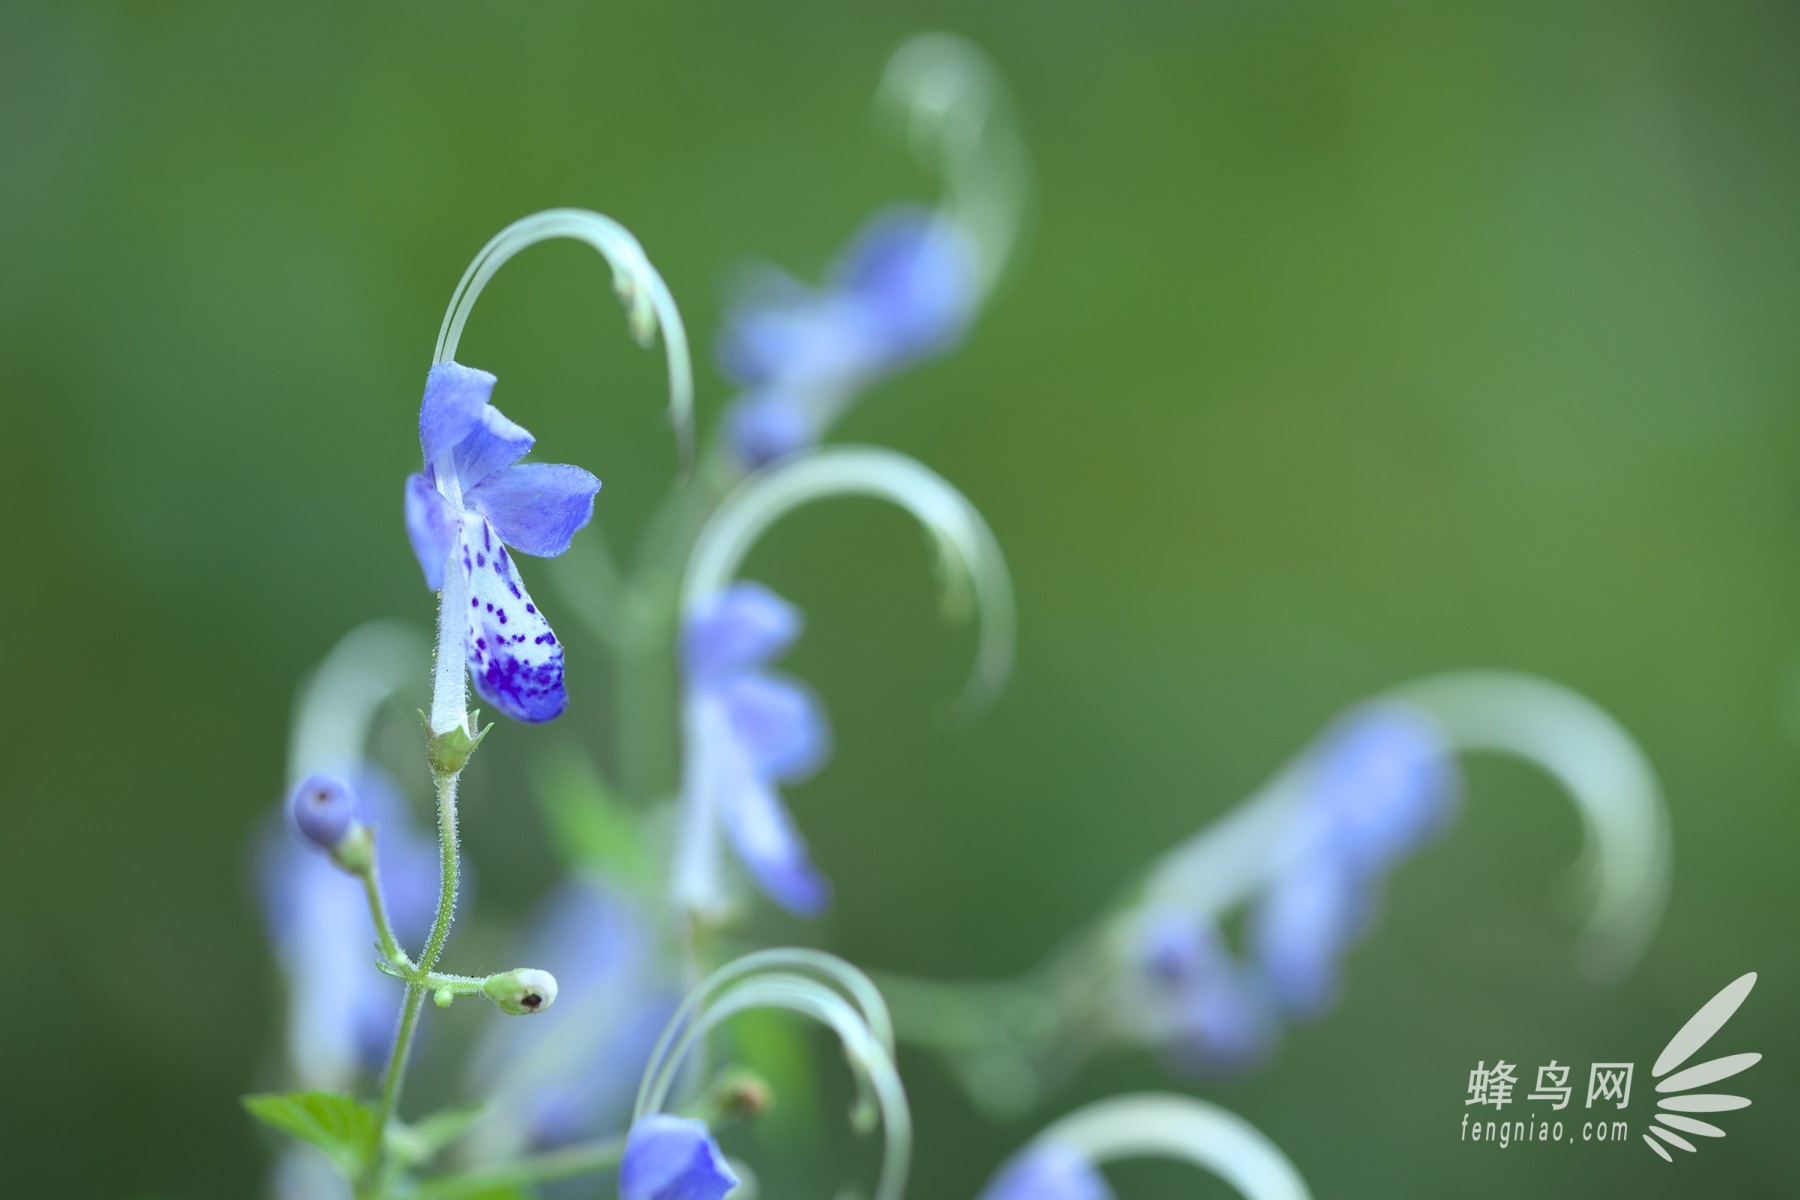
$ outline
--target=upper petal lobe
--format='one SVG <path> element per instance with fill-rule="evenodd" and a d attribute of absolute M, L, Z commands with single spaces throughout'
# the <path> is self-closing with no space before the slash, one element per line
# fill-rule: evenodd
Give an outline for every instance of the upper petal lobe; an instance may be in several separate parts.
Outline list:
<path fill-rule="evenodd" d="M 503 542 L 534 557 L 553 557 L 566 551 L 574 534 L 591 519 L 595 496 L 601 485 L 597 478 L 581 468 L 559 464 L 532 463 L 503 467 L 472 488 L 465 497 L 468 506 L 486 517 Z"/>
<path fill-rule="evenodd" d="M 420 411 L 420 436 L 424 462 L 429 467 L 446 451 L 454 447 L 476 429 L 496 381 L 492 374 L 453 362 L 438 363 L 430 369 Z"/>

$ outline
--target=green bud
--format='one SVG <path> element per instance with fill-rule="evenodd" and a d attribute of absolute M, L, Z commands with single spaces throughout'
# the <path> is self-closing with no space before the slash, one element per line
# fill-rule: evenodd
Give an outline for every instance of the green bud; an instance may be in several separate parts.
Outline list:
<path fill-rule="evenodd" d="M 331 849 L 331 856 L 334 862 L 345 871 L 359 876 L 373 870 L 375 861 L 374 832 L 372 828 L 359 822 L 353 824 L 345 834 Z"/>
<path fill-rule="evenodd" d="M 460 726 L 441 733 L 432 730 L 425 715 L 421 710 L 421 720 L 425 722 L 428 762 L 435 777 L 453 776 L 461 771 L 476 747 L 493 727 L 492 723 L 471 736 L 466 728 Z M 480 709 L 470 713 L 470 728 L 479 724 Z"/>
<path fill-rule="evenodd" d="M 450 986 L 444 986 L 435 991 L 433 997 L 434 1003 L 441 1008 L 447 1008 L 451 1006 L 457 995 Z"/>
<path fill-rule="evenodd" d="M 516 1015 L 527 1015 L 542 1012 L 554 1003 L 558 988 L 554 976 L 543 970 L 523 968 L 490 976 L 483 985 L 484 992 L 502 1011 Z"/>

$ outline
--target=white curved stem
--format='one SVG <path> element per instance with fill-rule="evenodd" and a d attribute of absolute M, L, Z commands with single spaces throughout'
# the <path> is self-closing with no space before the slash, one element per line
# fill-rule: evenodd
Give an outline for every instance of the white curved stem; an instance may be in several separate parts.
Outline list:
<path fill-rule="evenodd" d="M 1059 1145 L 1075 1152 L 1096 1166 L 1122 1159 L 1148 1157 L 1181 1160 L 1211 1172 L 1235 1188 L 1247 1200 L 1310 1200 L 1311 1193 L 1297 1168 L 1271 1140 L 1242 1118 L 1218 1106 L 1187 1096 L 1148 1093 L 1116 1097 L 1098 1102 L 1066 1116 L 1040 1133 L 1034 1143 Z"/>
<path fill-rule="evenodd" d="M 911 512 L 935 539 L 946 574 L 947 592 L 959 581 L 971 583 L 982 624 L 975 668 L 957 706 L 963 719 L 981 710 L 1001 687 L 1012 666 L 1014 607 L 1010 576 L 997 542 L 980 513 L 958 490 L 916 460 L 886 449 L 835 445 L 791 458 L 744 480 L 721 503 L 699 535 L 688 560 L 682 588 L 682 613 L 694 612 L 730 585 L 752 547 L 773 523 L 799 506 L 828 497 L 861 495 L 888 500 Z"/>

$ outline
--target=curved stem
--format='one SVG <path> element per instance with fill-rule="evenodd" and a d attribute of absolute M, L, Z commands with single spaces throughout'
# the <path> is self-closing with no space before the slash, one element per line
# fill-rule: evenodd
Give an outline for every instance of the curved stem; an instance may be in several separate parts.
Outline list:
<path fill-rule="evenodd" d="M 383 955 L 396 966 L 404 970 L 412 967 L 411 960 L 399 943 L 393 931 L 376 867 L 377 857 L 371 852 L 368 866 L 358 873 L 364 888 L 371 916 Z"/>

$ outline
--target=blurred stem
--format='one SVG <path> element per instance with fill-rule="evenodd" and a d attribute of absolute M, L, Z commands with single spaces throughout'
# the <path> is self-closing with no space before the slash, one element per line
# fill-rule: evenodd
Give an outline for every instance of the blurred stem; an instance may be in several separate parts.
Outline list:
<path fill-rule="evenodd" d="M 597 1172 L 616 1166 L 623 1152 L 624 1141 L 621 1137 L 577 1145 L 493 1167 L 481 1168 L 451 1176 L 424 1180 L 408 1193 L 408 1200 L 452 1200 L 483 1195 Z"/>

